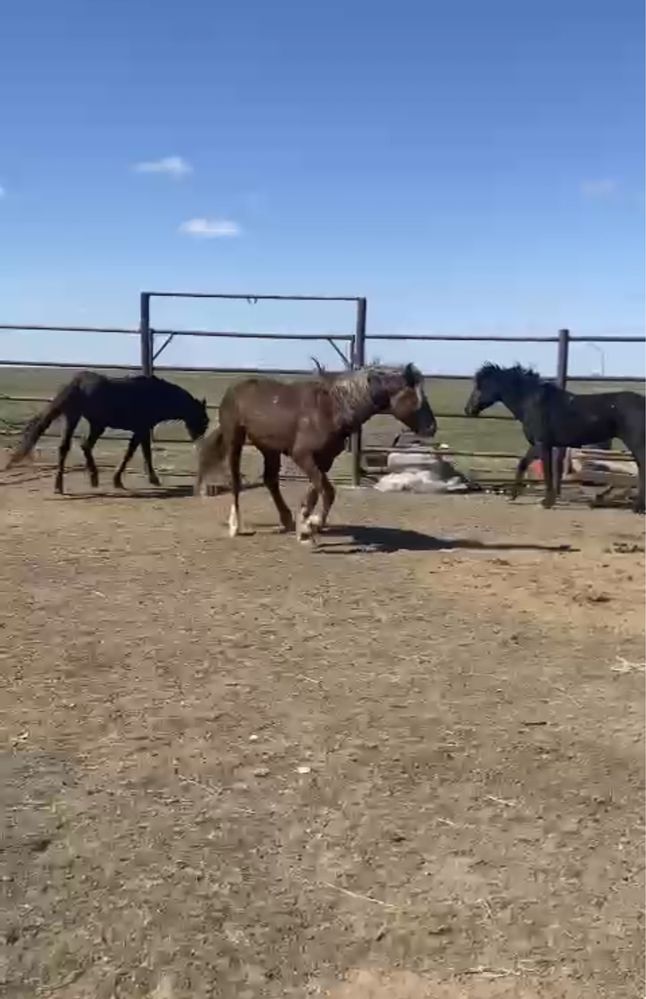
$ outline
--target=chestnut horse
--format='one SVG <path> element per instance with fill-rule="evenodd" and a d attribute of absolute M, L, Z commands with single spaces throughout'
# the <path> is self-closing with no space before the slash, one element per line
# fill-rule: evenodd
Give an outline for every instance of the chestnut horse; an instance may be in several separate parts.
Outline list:
<path fill-rule="evenodd" d="M 229 520 L 229 536 L 235 537 L 241 529 L 239 498 L 241 486 L 240 465 L 242 449 L 248 439 L 264 456 L 264 482 L 272 497 L 285 531 L 296 530 L 298 541 L 310 538 L 325 525 L 336 494 L 327 473 L 350 435 L 376 414 L 391 414 L 417 433 L 432 436 L 436 430 L 436 422 L 424 390 L 423 377 L 413 364 L 400 367 L 372 366 L 345 373 L 286 383 L 268 378 L 249 378 L 230 387 L 223 397 L 219 413 L 219 427 L 204 438 L 199 450 L 199 465 L 195 491 L 199 493 L 205 475 L 228 459 L 233 497 Z M 279 479 L 282 454 L 289 456 L 310 480 L 310 486 L 303 499 L 297 527 L 280 491 Z M 312 515 L 320 494 L 322 501 L 321 516 Z"/>

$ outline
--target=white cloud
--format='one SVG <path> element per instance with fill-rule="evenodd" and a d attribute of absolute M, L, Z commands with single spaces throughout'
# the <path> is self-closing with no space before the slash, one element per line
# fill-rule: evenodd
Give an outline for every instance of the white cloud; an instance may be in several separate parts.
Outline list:
<path fill-rule="evenodd" d="M 580 189 L 582 195 L 586 198 L 592 200 L 600 200 L 610 198 L 616 194 L 618 189 L 617 181 L 611 178 L 603 178 L 589 180 L 582 182 Z"/>
<path fill-rule="evenodd" d="M 193 167 L 182 156 L 168 156 L 158 160 L 142 162 L 135 164 L 133 168 L 135 172 L 147 174 L 164 174 L 179 179 L 193 173 Z"/>
<path fill-rule="evenodd" d="M 241 234 L 241 227 L 235 221 L 223 219 L 193 218 L 182 223 L 179 227 L 179 231 L 184 234 L 199 238 L 227 238 L 236 237 Z"/>

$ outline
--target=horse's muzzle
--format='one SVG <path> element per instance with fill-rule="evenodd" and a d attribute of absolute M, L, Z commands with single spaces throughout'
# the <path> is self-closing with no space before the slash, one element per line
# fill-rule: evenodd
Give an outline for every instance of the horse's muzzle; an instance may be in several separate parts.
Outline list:
<path fill-rule="evenodd" d="M 432 412 L 429 409 L 429 413 L 422 413 L 418 414 L 417 426 L 414 431 L 423 436 L 434 437 L 437 431 L 437 422 Z"/>

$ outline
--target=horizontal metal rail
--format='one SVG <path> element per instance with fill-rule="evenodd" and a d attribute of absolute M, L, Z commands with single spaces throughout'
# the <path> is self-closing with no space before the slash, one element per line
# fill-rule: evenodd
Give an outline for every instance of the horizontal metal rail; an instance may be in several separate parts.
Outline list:
<path fill-rule="evenodd" d="M 50 332 L 81 332 L 115 334 L 139 335 L 139 330 L 137 329 L 118 327 L 99 327 L 44 325 L 40 324 L 0 324 L 0 331 Z"/>
<path fill-rule="evenodd" d="M 368 445 L 362 450 L 367 454 L 400 454 L 412 456 L 417 455 L 443 457 L 451 455 L 466 455 L 478 457 L 495 457 L 516 459 L 519 455 L 515 453 L 477 452 L 456 450 L 449 446 L 433 447 L 426 448 Z M 576 447 L 571 450 L 582 451 L 585 457 L 593 461 L 604 460 L 625 460 L 630 461 L 634 460 L 630 452 L 622 450 L 609 451 L 598 449 Z"/>
<path fill-rule="evenodd" d="M 15 403 L 50 403 L 53 397 L 19 396 L 5 395 L 0 392 L 0 402 Z M 443 419 L 473 419 L 463 412 L 458 412 L 454 413 L 433 411 L 436 418 Z M 513 417 L 495 414 L 490 414 L 479 416 L 480 422 L 489 421 L 499 421 L 511 423 L 515 422 Z M 219 404 L 212 404 L 207 402 L 207 409 L 216 411 L 220 408 Z"/>
<path fill-rule="evenodd" d="M 49 369 L 54 368 L 83 370 L 89 366 L 94 369 L 135 371 L 139 373 L 140 369 L 137 363 L 128 364 L 107 362 L 85 362 L 85 363 L 61 361 L 32 361 L 5 359 L 0 359 L 0 368 L 4 367 L 33 368 L 40 368 Z M 191 370 L 206 370 L 202 368 L 198 369 L 188 369 Z"/>
<path fill-rule="evenodd" d="M 291 295 L 244 293 L 216 293 L 194 292 L 162 291 L 143 291 L 143 295 L 153 298 L 180 298 L 226 300 L 235 300 L 246 301 L 251 303 L 259 301 L 296 301 L 319 302 L 351 302 L 356 303 L 361 300 L 361 296 L 308 295 Z"/>
<path fill-rule="evenodd" d="M 518 343 L 540 342 L 549 343 L 558 343 L 560 339 L 556 336 L 523 336 L 501 335 L 467 334 L 421 334 L 415 333 L 393 334 L 372 334 L 366 334 L 366 341 L 457 341 L 509 342 Z"/>
<path fill-rule="evenodd" d="M 178 337 L 187 336 L 194 336 L 206 338 L 224 338 L 295 341 L 325 341 L 336 340 L 350 342 L 355 338 L 352 334 L 326 333 L 315 334 L 295 333 L 255 332 L 221 331 L 174 329 L 161 329 L 155 328 L 150 331 L 157 335 Z"/>
<path fill-rule="evenodd" d="M 642 335 L 620 336 L 586 335 L 578 335 L 570 334 L 570 342 L 583 342 L 592 343 L 601 342 L 624 343 L 646 343 L 646 337 Z"/>
<path fill-rule="evenodd" d="M 313 376 L 313 369 L 304 369 L 229 367 L 208 368 L 203 366 L 177 365 L 155 365 L 155 372 L 178 373 L 202 373 L 206 375 L 236 374 L 242 377 L 248 375 L 256 375 Z M 108 362 L 31 361 L 8 359 L 0 359 L 0 367 L 15 368 L 39 368 L 50 369 L 54 368 L 82 370 L 87 367 L 97 370 L 120 370 L 141 372 L 138 363 L 127 364 Z M 632 374 L 618 375 L 568 375 L 568 382 L 617 383 L 629 383 L 644 384 L 646 380 L 644 376 Z M 446 381 L 473 382 L 473 374 L 463 374 L 438 372 L 424 374 L 423 378 L 430 382 L 434 380 Z M 332 375 L 345 373 L 332 370 L 327 373 Z M 329 340 L 327 335 L 321 339 Z M 547 382 L 554 380 L 546 377 Z"/>

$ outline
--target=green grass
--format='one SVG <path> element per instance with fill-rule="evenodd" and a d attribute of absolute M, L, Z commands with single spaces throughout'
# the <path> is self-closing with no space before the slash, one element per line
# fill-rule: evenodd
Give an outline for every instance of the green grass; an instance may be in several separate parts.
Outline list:
<path fill-rule="evenodd" d="M 438 431 L 436 441 L 448 444 L 454 451 L 493 452 L 520 455 L 527 447 L 521 428 L 501 405 L 494 407 L 488 414 L 477 419 L 468 419 L 461 415 L 471 387 L 470 381 L 444 378 L 429 379 L 426 387 L 432 406 L 438 417 Z M 9 445 L 7 433 L 18 431 L 25 422 L 45 405 L 44 401 L 10 401 L 7 396 L 44 400 L 51 398 L 60 387 L 72 378 L 75 369 L 47 368 L 0 368 L 0 436 L 5 435 L 2 443 Z M 162 376 L 181 384 L 197 397 L 206 397 L 209 406 L 217 407 L 227 386 L 239 376 L 232 374 L 224 375 L 208 372 L 181 372 L 163 371 Z M 460 467 L 481 477 L 486 473 L 507 477 L 514 465 L 514 460 L 476 457 L 457 457 L 456 462 Z M 365 445 L 388 446 L 398 431 L 398 425 L 392 418 L 378 417 L 369 422 L 364 431 Z M 158 430 L 156 437 L 180 441 L 186 439 L 184 428 L 176 424 L 167 424 Z M 587 382 L 575 382 L 574 389 L 578 392 L 609 391 L 608 383 L 591 380 Z M 179 456 L 184 453 L 187 468 L 193 465 L 192 451 L 173 448 L 173 463 L 184 463 Z M 336 473 L 346 474 L 348 468 L 347 459 L 343 455 L 337 462 Z M 113 450 L 115 445 L 104 442 L 98 444 L 98 458 L 103 448 Z M 634 383 L 630 385 L 613 384 L 612 388 L 636 388 Z M 105 373 L 122 375 L 127 372 L 103 369 Z M 54 441 L 46 441 L 44 451 L 54 446 Z M 212 420 L 218 418 L 214 410 Z M 157 444 L 158 450 L 166 445 Z"/>

